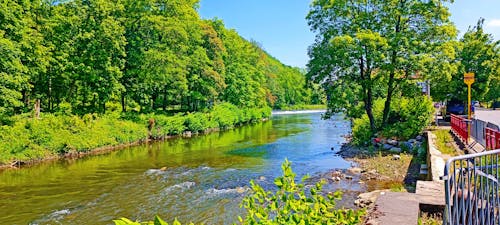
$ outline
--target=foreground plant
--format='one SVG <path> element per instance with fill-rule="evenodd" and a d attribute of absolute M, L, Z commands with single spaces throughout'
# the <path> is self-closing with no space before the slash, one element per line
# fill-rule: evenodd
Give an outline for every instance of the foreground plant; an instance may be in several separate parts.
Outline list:
<path fill-rule="evenodd" d="M 282 164 L 283 176 L 276 178 L 274 182 L 278 189 L 276 192 L 266 191 L 259 185 L 250 180 L 252 194 L 244 198 L 241 204 L 247 211 L 246 217 L 238 217 L 239 223 L 243 225 L 255 225 L 260 224 L 265 225 L 298 224 L 321 225 L 325 224 L 330 225 L 352 225 L 360 223 L 364 212 L 363 210 L 357 211 L 350 209 L 336 209 L 336 200 L 341 200 L 341 192 L 329 193 L 325 198 L 322 194 L 322 187 L 326 182 L 323 180 L 311 186 L 305 186 L 303 183 L 308 177 L 303 178 L 301 183 L 296 183 L 295 180 L 296 175 L 292 170 L 290 162 L 287 160 Z M 114 220 L 115 225 L 169 225 L 158 217 L 152 222 L 134 222 L 125 218 L 118 220 Z M 181 225 L 176 219 L 172 225 Z"/>
<path fill-rule="evenodd" d="M 122 218 L 117 220 L 113 220 L 113 221 L 115 224 L 116 225 L 168 225 L 170 224 L 166 222 L 160 218 L 161 217 L 156 216 L 154 221 L 144 222 L 138 222 L 132 221 L 126 218 Z M 181 225 L 181 224 L 176 218 L 172 224 L 173 225 Z M 195 225 L 192 223 L 188 224 L 191 225 Z"/>
<path fill-rule="evenodd" d="M 326 181 L 322 180 L 309 188 L 302 184 L 307 177 L 302 178 L 302 183 L 296 183 L 295 180 L 296 175 L 292 170 L 290 162 L 287 160 L 282 164 L 283 176 L 276 178 L 274 182 L 278 189 L 275 193 L 265 190 L 260 186 L 251 180 L 252 194 L 244 198 L 242 205 L 247 211 L 247 216 L 244 218 L 239 217 L 240 223 L 245 224 L 338 224 L 347 225 L 360 223 L 364 211 L 355 211 L 351 209 L 336 209 L 336 201 L 341 199 L 341 192 L 329 193 L 325 198 L 322 194 L 322 187 Z M 308 188 L 310 193 L 306 194 Z"/>

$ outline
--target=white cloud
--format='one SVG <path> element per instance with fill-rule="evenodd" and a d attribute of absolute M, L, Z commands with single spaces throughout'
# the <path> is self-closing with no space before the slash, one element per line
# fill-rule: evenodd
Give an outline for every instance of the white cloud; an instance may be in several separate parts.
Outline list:
<path fill-rule="evenodd" d="M 493 28 L 500 28 L 500 19 L 491 19 L 493 20 L 489 20 L 486 24 L 486 27 Z"/>

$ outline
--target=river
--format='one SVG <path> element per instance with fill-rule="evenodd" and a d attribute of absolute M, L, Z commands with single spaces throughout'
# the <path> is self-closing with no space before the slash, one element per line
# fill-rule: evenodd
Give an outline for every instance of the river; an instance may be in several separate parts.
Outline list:
<path fill-rule="evenodd" d="M 293 169 L 299 177 L 308 174 L 318 178 L 335 168 L 342 169 L 350 167 L 350 163 L 335 154 L 345 140 L 342 136 L 350 132 L 350 124 L 340 116 L 335 116 L 328 120 L 322 120 L 319 112 L 310 114 L 276 115 L 269 121 L 222 132 L 188 138 L 177 138 L 163 142 L 129 148 L 98 156 L 90 156 L 76 160 L 63 160 L 44 163 L 30 167 L 16 170 L 7 170 L 0 173 L 0 224 L 112 224 L 112 220 L 121 217 L 143 220 L 152 220 L 156 214 L 169 221 L 176 217 L 181 221 L 202 222 L 206 224 L 231 224 L 245 211 L 239 207 L 241 200 L 248 192 L 248 182 L 252 179 L 266 188 L 272 188 L 274 178 L 281 174 L 280 166 L 286 157 L 291 161 Z M 351 191 L 361 191 L 361 187 L 354 181 L 345 181 L 338 184 L 329 184 L 326 188 L 335 189 L 339 188 Z"/>

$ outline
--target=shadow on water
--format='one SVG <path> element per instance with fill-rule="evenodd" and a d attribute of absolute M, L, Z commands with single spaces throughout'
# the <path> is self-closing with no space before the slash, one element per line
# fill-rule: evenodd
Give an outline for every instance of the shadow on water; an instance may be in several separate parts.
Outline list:
<path fill-rule="evenodd" d="M 320 120 L 320 114 L 276 115 L 269 121 L 222 132 L 199 136 L 188 139 L 178 138 L 159 143 L 129 148 L 104 155 L 92 156 L 77 160 L 66 160 L 42 164 L 19 170 L 10 170 L 0 173 L 0 221 L 5 224 L 110 224 L 111 220 L 124 216 L 132 219 L 149 220 L 157 214 L 168 220 L 175 218 L 184 221 L 202 222 L 206 224 L 231 224 L 243 211 L 239 207 L 240 200 L 249 192 L 248 183 L 252 179 L 266 188 L 272 187 L 274 178 L 281 174 L 280 164 L 287 158 L 293 163 L 293 169 L 300 177 L 308 173 L 321 176 L 334 168 L 348 168 L 350 164 L 334 154 L 331 148 L 339 148 L 344 141 L 342 136 L 350 131 L 349 123 L 340 116 L 327 120 Z M 357 190 L 358 186 L 348 185 L 331 187 Z"/>

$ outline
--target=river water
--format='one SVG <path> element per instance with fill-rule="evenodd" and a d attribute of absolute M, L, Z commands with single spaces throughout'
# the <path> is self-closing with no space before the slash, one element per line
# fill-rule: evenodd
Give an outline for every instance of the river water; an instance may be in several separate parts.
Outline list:
<path fill-rule="evenodd" d="M 322 120 L 319 113 L 312 114 L 276 115 L 269 121 L 242 127 L 233 130 L 194 137 L 188 139 L 178 138 L 159 143 L 134 147 L 98 156 L 91 156 L 81 159 L 50 162 L 18 170 L 8 170 L 0 173 L 0 224 L 112 224 L 112 220 L 121 217 L 143 220 L 152 220 L 156 214 L 169 221 L 177 218 L 181 221 L 202 222 L 206 224 L 231 224 L 245 211 L 239 207 L 241 200 L 248 192 L 249 181 L 253 179 L 265 188 L 273 188 L 273 179 L 281 174 L 280 164 L 287 158 L 292 162 L 293 169 L 299 177 L 309 174 L 315 177 L 327 176 L 328 172 L 335 168 L 342 169 L 350 167 L 350 163 L 335 155 L 344 141 L 342 136 L 350 132 L 350 124 L 340 116 L 336 116 L 328 120 Z M 344 189 L 348 191 L 362 191 L 356 180 L 327 185 L 327 189 Z"/>

